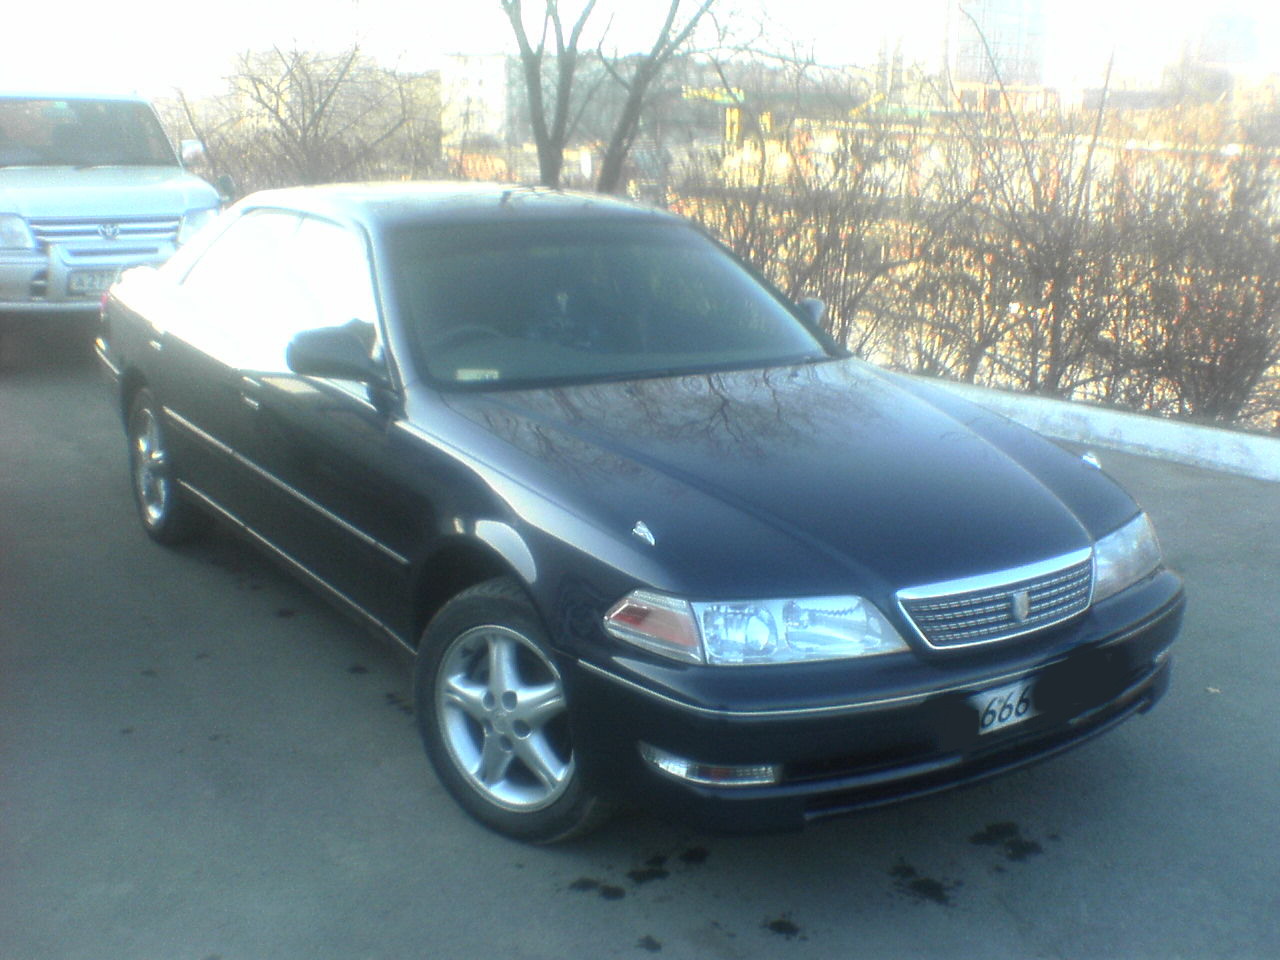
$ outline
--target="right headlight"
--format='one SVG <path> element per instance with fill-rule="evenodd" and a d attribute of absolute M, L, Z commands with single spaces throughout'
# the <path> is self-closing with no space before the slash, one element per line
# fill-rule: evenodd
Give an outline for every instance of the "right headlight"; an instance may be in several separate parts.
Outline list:
<path fill-rule="evenodd" d="M 1104 537 L 1095 544 L 1095 582 L 1093 598 L 1095 602 L 1110 597 L 1153 573 L 1162 563 L 1161 552 L 1156 534 L 1146 514 L 1142 513 L 1108 536 Z"/>
<path fill-rule="evenodd" d="M 32 250 L 36 247 L 35 240 L 25 219 L 16 214 L 10 214 L 0 213 L 0 248 Z"/>
<path fill-rule="evenodd" d="M 757 665 L 856 658 L 907 651 L 907 645 L 874 605 L 857 595 L 712 602 L 691 602 L 646 590 L 636 590 L 610 608 L 603 621 L 607 631 L 615 637 L 660 654 L 683 661 L 713 665 Z"/>

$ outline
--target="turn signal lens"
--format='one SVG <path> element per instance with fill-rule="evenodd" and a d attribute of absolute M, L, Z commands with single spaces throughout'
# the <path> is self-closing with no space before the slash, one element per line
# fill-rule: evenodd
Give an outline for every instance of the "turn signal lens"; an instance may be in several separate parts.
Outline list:
<path fill-rule="evenodd" d="M 605 628 L 612 636 L 675 659 L 698 663 L 703 662 L 702 647 L 696 623 L 689 602 L 649 591 L 637 590 L 622 599 L 607 612 L 604 619 Z"/>

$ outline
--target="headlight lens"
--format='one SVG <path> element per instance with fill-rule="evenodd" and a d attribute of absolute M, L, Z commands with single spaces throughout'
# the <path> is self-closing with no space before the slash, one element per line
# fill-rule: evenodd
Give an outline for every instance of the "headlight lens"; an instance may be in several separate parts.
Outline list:
<path fill-rule="evenodd" d="M 1095 546 L 1095 577 L 1094 602 L 1110 597 L 1154 572 L 1163 563 L 1156 532 L 1144 512 L 1114 532 L 1098 541 Z"/>
<path fill-rule="evenodd" d="M 219 211 L 216 207 L 207 209 L 190 211 L 184 215 L 180 224 L 177 239 L 179 245 L 185 244 L 202 228 L 212 221 Z"/>
<path fill-rule="evenodd" d="M 875 606 L 856 595 L 724 602 L 689 602 L 642 589 L 627 596 L 606 613 L 605 628 L 611 635 L 677 660 L 715 665 L 756 665 L 855 658 L 901 652 L 909 648 Z"/>
<path fill-rule="evenodd" d="M 0 248 L 19 249 L 34 249 L 36 245 L 32 234 L 26 221 L 20 215 L 0 213 Z"/>

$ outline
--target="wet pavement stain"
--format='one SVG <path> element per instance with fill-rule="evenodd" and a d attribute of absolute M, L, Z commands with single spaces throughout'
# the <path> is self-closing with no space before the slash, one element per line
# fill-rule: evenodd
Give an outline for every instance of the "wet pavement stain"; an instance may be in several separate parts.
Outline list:
<path fill-rule="evenodd" d="M 275 611 L 275 617 L 283 619 L 287 619 L 292 618 L 297 615 L 297 611 L 291 608 L 280 608 Z"/>
<path fill-rule="evenodd" d="M 661 855 L 655 855 L 647 860 L 642 868 L 635 869 L 628 871 L 627 876 L 634 884 L 639 885 L 658 879 L 664 879 L 670 876 L 670 872 L 665 867 L 668 857 Z"/>
<path fill-rule="evenodd" d="M 153 669 L 148 668 L 140 671 L 140 675 L 151 678 L 155 678 L 159 676 L 157 671 Z"/>
<path fill-rule="evenodd" d="M 620 887 L 604 883 L 596 879 L 587 877 L 581 877 L 571 883 L 568 889 L 574 892 L 597 892 L 602 899 L 615 900 L 621 899 L 626 896 L 626 891 Z"/>
<path fill-rule="evenodd" d="M 398 710 L 408 716 L 412 716 L 414 712 L 412 705 L 402 696 L 395 692 L 389 692 L 385 694 L 385 700 L 388 705 Z"/>
<path fill-rule="evenodd" d="M 1041 854 L 1044 850 L 1038 842 L 1025 838 L 1016 824 L 1011 822 L 1000 822 L 987 825 L 983 830 L 970 836 L 969 841 L 976 845 L 1002 848 L 1008 861 L 1021 862 L 1032 856 Z"/>
<path fill-rule="evenodd" d="M 645 935 L 638 940 L 637 947 L 652 953 L 660 952 L 662 949 L 662 943 L 650 935 Z"/>
<path fill-rule="evenodd" d="M 347 672 L 353 675 L 361 675 L 366 674 L 369 672 L 367 667 L 357 663 L 350 666 Z"/>
<path fill-rule="evenodd" d="M 807 941 L 807 937 L 802 934 L 800 927 L 791 920 L 789 914 L 784 914 L 780 917 L 764 922 L 761 926 L 772 933 L 783 937 L 788 940 L 797 939 Z"/>
<path fill-rule="evenodd" d="M 932 902 L 944 906 L 951 905 L 951 893 L 963 884 L 958 881 L 943 881 L 920 875 L 916 869 L 901 859 L 889 872 L 899 892 L 916 900 Z"/>
<path fill-rule="evenodd" d="M 678 859 L 683 863 L 690 865 L 700 865 L 706 862 L 709 856 L 709 852 L 706 848 L 700 847 L 693 847 L 687 849 L 680 853 Z"/>

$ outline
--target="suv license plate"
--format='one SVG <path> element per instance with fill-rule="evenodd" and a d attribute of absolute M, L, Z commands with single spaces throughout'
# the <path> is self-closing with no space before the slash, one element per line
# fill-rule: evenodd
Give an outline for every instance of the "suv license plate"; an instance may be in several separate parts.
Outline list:
<path fill-rule="evenodd" d="M 117 277 L 117 270 L 78 270 L 70 273 L 68 277 L 68 295 L 89 295 L 102 293 L 110 287 Z"/>
<path fill-rule="evenodd" d="M 969 701 L 978 713 L 978 734 L 983 735 L 1006 729 L 1037 715 L 1031 696 L 1036 678 L 1029 677 L 1015 683 L 981 692 L 969 697 Z"/>

